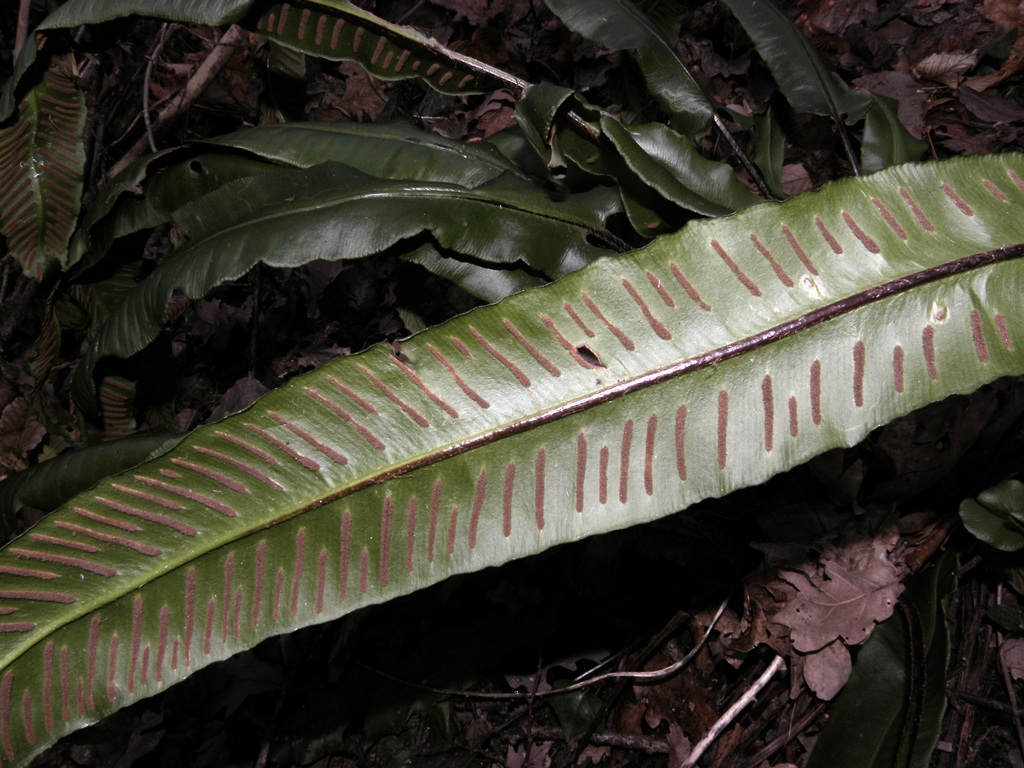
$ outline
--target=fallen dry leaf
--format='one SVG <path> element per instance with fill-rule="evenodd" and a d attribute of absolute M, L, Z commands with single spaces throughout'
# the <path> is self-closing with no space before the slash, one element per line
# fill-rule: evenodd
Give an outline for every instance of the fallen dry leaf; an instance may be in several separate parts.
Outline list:
<path fill-rule="evenodd" d="M 667 723 L 677 725 L 690 738 L 695 741 L 702 737 L 717 720 L 719 715 L 709 702 L 712 693 L 700 680 L 694 671 L 687 667 L 667 680 L 646 685 L 634 685 L 634 695 L 641 709 L 640 716 L 643 725 L 648 729 L 656 729 Z M 647 670 L 661 668 L 671 663 L 671 659 L 663 655 L 656 655 L 645 666 Z"/>
<path fill-rule="evenodd" d="M 804 4 L 805 11 L 798 20 L 798 24 L 806 30 L 812 37 L 816 33 L 825 32 L 831 34 L 836 34 L 841 32 L 849 26 L 860 22 L 862 18 L 878 13 L 877 3 L 872 0 L 813 0 Z"/>
<path fill-rule="evenodd" d="M 814 184 L 805 166 L 801 163 L 790 163 L 784 165 L 781 171 L 781 180 L 784 196 L 790 197 L 813 188 Z"/>
<path fill-rule="evenodd" d="M 999 650 L 1000 660 L 1003 666 L 1015 680 L 1024 680 L 1024 638 L 1009 638 L 1003 642 Z"/>
<path fill-rule="evenodd" d="M 980 12 L 995 24 L 1011 43 L 1013 47 L 1011 52 L 998 71 L 970 78 L 966 83 L 976 91 L 982 91 L 1017 73 L 1024 65 L 1024 35 L 1020 34 L 1024 29 L 1024 5 L 1016 0 L 984 0 Z"/>
<path fill-rule="evenodd" d="M 836 640 L 820 650 L 805 657 L 803 667 L 803 676 L 808 686 L 820 700 L 829 701 L 841 690 L 847 681 L 852 670 L 852 661 L 848 649 L 840 640 Z"/>
<path fill-rule="evenodd" d="M 1002 29 L 1008 30 L 1013 29 L 1024 31 L 1024 7 L 1016 0 L 985 0 L 981 5 L 981 13 Z"/>
<path fill-rule="evenodd" d="M 959 91 L 960 100 L 977 118 L 983 122 L 995 124 L 1020 122 L 1024 120 L 1024 108 L 1019 103 L 993 93 L 986 92 L 980 93 L 968 87 L 963 87 Z"/>
<path fill-rule="evenodd" d="M 216 421 L 230 414 L 243 410 L 269 391 L 267 387 L 255 378 L 247 376 L 237 380 L 224 394 L 220 402 L 213 410 L 208 420 L 210 422 Z"/>
<path fill-rule="evenodd" d="M 345 89 L 344 100 L 345 110 L 352 119 L 358 122 L 373 121 L 380 116 L 387 104 L 388 98 L 385 92 L 386 85 L 368 75 L 364 69 L 356 62 L 344 62 L 338 66 L 338 71 L 345 79 Z"/>
<path fill-rule="evenodd" d="M 470 24 L 476 27 L 481 25 L 493 16 L 494 12 L 488 10 L 488 0 L 430 0 L 433 5 L 455 12 L 454 22 L 464 19 Z"/>
<path fill-rule="evenodd" d="M 817 651 L 839 638 L 854 646 L 865 641 L 876 623 L 889 617 L 903 587 L 899 580 L 900 573 L 888 556 L 899 536 L 894 527 L 889 531 L 880 533 L 871 539 L 856 540 L 844 545 L 831 546 L 821 553 L 820 567 L 810 563 L 793 569 L 782 570 L 779 575 L 797 591 L 795 597 L 771 618 L 775 622 L 789 627 L 794 649 L 806 653 Z"/>
<path fill-rule="evenodd" d="M 670 749 L 668 766 L 671 768 L 679 768 L 690 756 L 692 752 L 692 745 L 678 725 L 670 722 L 667 740 Z"/>
<path fill-rule="evenodd" d="M 972 51 L 950 51 L 930 54 L 912 67 L 913 74 L 920 79 L 935 81 L 953 87 L 957 86 L 964 75 L 977 64 L 977 53 Z"/>
<path fill-rule="evenodd" d="M 553 745 L 552 742 L 544 742 L 540 744 L 534 744 L 514 746 L 510 743 L 507 748 L 505 768 L 546 768 L 550 763 L 548 755 Z"/>
<path fill-rule="evenodd" d="M 23 459 L 38 446 L 46 434 L 46 429 L 37 419 L 27 398 L 22 396 L 11 401 L 0 413 L 0 453 L 19 459 Z M 20 469 L 24 466 L 20 461 L 13 461 L 8 465 Z M 4 459 L 3 464 L 9 464 Z"/>
<path fill-rule="evenodd" d="M 874 93 L 890 97 L 897 101 L 898 117 L 911 134 L 920 139 L 925 134 L 925 107 L 929 97 L 929 91 L 908 73 L 888 70 L 883 72 L 869 73 L 854 80 L 854 85 Z"/>

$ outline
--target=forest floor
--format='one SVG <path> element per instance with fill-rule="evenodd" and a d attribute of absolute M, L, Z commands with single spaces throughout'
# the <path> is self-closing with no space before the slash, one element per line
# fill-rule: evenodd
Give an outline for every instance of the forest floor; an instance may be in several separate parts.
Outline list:
<path fill-rule="evenodd" d="M 813 657 L 793 653 L 792 637 L 771 638 L 765 604 L 795 600 L 791 553 L 803 552 L 808 582 L 830 569 L 870 570 L 892 589 L 943 547 L 964 552 L 946 613 L 951 643 L 947 709 L 932 766 L 1024 766 L 1017 702 L 1024 674 L 1022 645 L 987 617 L 989 607 L 1018 604 L 1005 559 L 972 544 L 957 524 L 958 502 L 1023 469 L 1024 380 L 1000 380 L 969 396 L 951 398 L 877 430 L 859 446 L 823 456 L 761 486 L 692 508 L 659 523 L 589 540 L 469 577 L 461 577 L 341 620 L 273 639 L 67 739 L 37 759 L 38 766 L 218 766 L 415 767 L 677 766 L 728 707 L 753 686 L 778 652 L 786 655 L 790 674 L 774 676 L 703 757 L 704 767 L 803 766 L 857 652 L 856 642 Z M 266 269 L 205 299 L 181 315 L 174 330 L 176 377 L 152 370 L 150 385 L 173 380 L 175 391 L 138 414 L 142 426 L 186 429 L 242 407 L 284 380 L 328 360 L 468 310 L 476 302 L 461 291 L 395 258 L 274 272 Z M 790 14 L 846 82 L 898 100 L 900 120 L 937 158 L 1024 149 L 1024 7 L 1012 0 L 805 0 Z M 353 64 L 315 63 L 301 83 L 259 77 L 253 39 L 229 63 L 176 130 L 157 137 L 160 147 L 258 122 L 280 112 L 326 121 L 410 121 L 452 138 L 478 141 L 514 124 L 514 99 L 504 90 L 469 99 L 441 97 L 414 83 L 380 83 Z M 635 101 L 636 73 L 622 55 L 602 50 L 567 31 L 537 0 L 381 0 L 366 7 L 528 80 L 566 84 L 624 118 L 651 108 Z M 3 260 L 0 311 L 0 477 L 57 452 L 59 440 L 17 401 L 32 386 L 31 349 L 42 322 L 38 288 Z M 677 51 L 713 98 L 742 116 L 773 99 L 774 85 L 741 29 L 719 3 L 651 2 L 646 7 L 686 6 Z M 142 135 L 140 95 L 145 61 L 162 29 L 157 22 L 137 22 L 105 49 L 103 140 L 94 149 L 93 186 Z M 784 176 L 788 195 L 850 174 L 828 120 L 790 114 Z M 147 83 L 154 103 L 181 89 L 211 48 L 209 31 L 175 26 Z M 607 678 L 556 697 L 553 690 L 611 670 L 654 671 L 670 666 L 700 642 L 721 603 L 727 608 L 690 664 L 660 679 Z M 67 375 L 82 350 L 62 349 L 64 371 L 47 384 L 51 417 L 73 436 L 80 428 L 68 403 Z M 0 12 L 0 66 L 9 67 L 14 7 Z M 856 635 L 852 614 L 835 618 L 841 634 Z"/>

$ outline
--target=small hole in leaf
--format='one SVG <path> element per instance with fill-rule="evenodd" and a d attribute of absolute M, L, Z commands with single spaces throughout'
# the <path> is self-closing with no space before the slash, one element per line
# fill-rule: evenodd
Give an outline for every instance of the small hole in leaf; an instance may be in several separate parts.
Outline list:
<path fill-rule="evenodd" d="M 605 367 L 596 354 L 587 346 L 578 346 L 576 350 L 579 355 L 584 361 L 590 365 L 600 367 Z"/>
<path fill-rule="evenodd" d="M 189 170 L 198 175 L 205 175 L 207 171 L 204 165 L 198 160 L 194 159 L 189 162 Z"/>

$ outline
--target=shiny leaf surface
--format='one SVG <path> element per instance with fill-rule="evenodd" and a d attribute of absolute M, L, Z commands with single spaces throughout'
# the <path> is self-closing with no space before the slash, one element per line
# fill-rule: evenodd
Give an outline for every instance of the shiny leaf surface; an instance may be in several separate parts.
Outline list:
<path fill-rule="evenodd" d="M 493 566 L 597 533 L 639 524 L 767 478 L 824 451 L 859 441 L 873 428 L 923 405 L 1024 369 L 1024 309 L 1019 300 L 1024 278 L 1024 222 L 1009 213 L 1024 204 L 1024 157 L 1004 156 L 904 166 L 713 221 L 698 221 L 636 253 L 604 259 L 553 284 L 483 307 L 403 342 L 401 359 L 386 345 L 329 364 L 270 393 L 246 411 L 196 431 L 165 456 L 103 481 L 75 498 L 0 552 L 0 759 L 20 764 L 60 736 L 271 636 L 415 591 L 449 576 Z M 942 622 L 919 609 L 921 625 Z"/>

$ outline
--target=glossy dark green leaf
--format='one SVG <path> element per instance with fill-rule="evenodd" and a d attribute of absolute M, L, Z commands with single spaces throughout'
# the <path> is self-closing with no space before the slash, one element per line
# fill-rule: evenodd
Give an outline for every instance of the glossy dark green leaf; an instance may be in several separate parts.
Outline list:
<path fill-rule="evenodd" d="M 425 180 L 457 184 L 470 188 L 476 188 L 504 174 L 529 182 L 525 174 L 489 144 L 459 142 L 401 123 L 383 124 L 329 123 L 284 123 L 247 129 L 198 142 L 197 146 L 239 149 L 272 162 L 305 169 L 325 162 L 343 163 L 371 176 L 390 179 Z"/>
<path fill-rule="evenodd" d="M 763 112 L 756 114 L 753 119 L 755 131 L 755 146 L 753 158 L 771 192 L 781 200 L 784 196 L 782 185 L 782 170 L 785 159 L 786 136 L 773 111 L 769 108 Z"/>
<path fill-rule="evenodd" d="M 174 211 L 234 180 L 277 171 L 278 167 L 268 162 L 237 155 L 205 153 L 191 156 L 185 151 L 168 150 L 138 161 L 105 186 L 85 215 L 70 244 L 69 251 L 82 270 L 89 269 L 104 259 L 113 243 L 119 238 L 172 221 Z M 175 163 L 171 161 L 178 156 L 185 158 Z"/>
<path fill-rule="evenodd" d="M 799 111 L 831 116 L 838 122 L 853 123 L 860 119 L 869 108 L 871 96 L 866 91 L 850 90 L 831 70 L 811 43 L 776 5 L 768 0 L 723 0 L 737 18 L 754 43 L 756 50 L 767 65 L 783 94 L 793 107 Z"/>
<path fill-rule="evenodd" d="M 976 499 L 967 499 L 960 503 L 959 513 L 965 527 L 978 539 L 1001 551 L 1014 552 L 1024 548 L 1024 484 L 1016 480 L 1006 480 L 982 492 Z"/>
<path fill-rule="evenodd" d="M 565 739 L 570 740 L 578 738 L 587 732 L 603 711 L 604 703 L 600 698 L 585 690 L 576 690 L 551 696 L 547 700 L 556 714 Z"/>
<path fill-rule="evenodd" d="M 700 167 L 713 168 L 710 182 L 696 181 L 697 190 L 703 187 L 714 195 L 726 189 L 733 171 L 728 165 L 698 160 L 673 142 L 663 142 L 654 149 L 664 155 L 667 162 L 646 154 L 624 129 L 611 125 L 613 121 L 569 89 L 544 84 L 530 87 L 517 108 L 517 118 L 529 143 L 544 160 L 552 175 L 574 187 L 597 182 L 616 185 L 622 198 L 622 205 L 634 230 L 642 237 L 651 237 L 659 233 L 676 229 L 691 217 L 693 208 L 722 211 L 723 206 L 712 203 L 669 176 L 671 166 L 680 165 L 695 170 Z M 638 129 L 649 144 L 658 144 L 653 140 L 663 128 L 648 126 Z M 602 132 L 606 128 L 613 131 L 619 139 L 618 145 Z M 689 207 L 681 205 L 676 200 L 689 201 Z"/>
<path fill-rule="evenodd" d="M 807 768 L 927 768 L 939 736 L 946 703 L 946 677 L 949 658 L 949 640 L 944 608 L 945 599 L 956 587 L 957 556 L 949 550 L 933 565 L 911 580 L 894 615 L 878 626 L 860 649 L 849 681 L 830 710 L 828 719 L 817 740 Z"/>
<path fill-rule="evenodd" d="M 485 302 L 493 303 L 527 289 L 541 286 L 547 282 L 542 278 L 515 268 L 506 269 L 458 258 L 457 255 L 443 255 L 434 247 L 427 245 L 402 255 L 402 259 L 422 266 L 432 273 L 448 280 Z"/>
<path fill-rule="evenodd" d="M 987 607 L 985 612 L 987 616 L 999 626 L 1003 631 L 1015 634 L 1024 634 L 1024 615 L 1019 608 L 1004 604 L 1000 604 Z"/>
<path fill-rule="evenodd" d="M 563 543 L 664 517 L 697 501 L 761 482 L 823 452 L 857 442 L 878 426 L 918 407 L 1024 370 L 1024 220 L 1011 214 L 1024 204 L 1024 157 L 1009 155 L 904 166 L 714 220 L 700 220 L 633 253 L 605 258 L 556 282 L 480 308 L 402 342 L 400 359 L 389 344 L 334 361 L 273 391 L 242 413 L 198 429 L 170 452 L 77 495 L 0 553 L 0 760 L 20 766 L 57 738 L 265 639 L 404 595 L 451 577 L 532 555 Z M 914 760 L 927 745 L 937 709 L 933 680 L 944 678 L 939 597 L 948 560 L 913 602 L 921 684 L 909 685 L 921 726 L 912 738 L 897 738 Z M 226 242 L 210 253 L 231 255 Z"/>
<path fill-rule="evenodd" d="M 0 484 L 0 533 L 5 538 L 14 529 L 14 515 L 24 506 L 49 512 L 76 494 L 86 490 L 103 478 L 162 455 L 179 443 L 185 435 L 141 433 L 120 440 L 103 443 L 64 453 L 56 457 L 4 479 Z"/>
<path fill-rule="evenodd" d="M 602 132 L 614 146 L 626 164 L 644 183 L 681 209 L 709 216 L 725 215 L 762 201 L 738 180 L 731 166 L 708 159 L 700 154 L 689 139 L 661 124 L 636 125 L 624 126 L 616 120 L 604 117 L 600 124 Z"/>
<path fill-rule="evenodd" d="M 239 278 L 258 263 L 293 268 L 316 259 L 353 259 L 375 254 L 400 242 L 428 233 L 440 247 L 512 270 L 522 265 L 551 279 L 563 276 L 612 251 L 602 236 L 604 219 L 616 210 L 617 198 L 608 189 L 562 197 L 536 188 L 486 186 L 475 189 L 430 182 L 381 180 L 333 162 L 306 169 L 285 170 L 236 180 L 175 211 L 174 222 L 188 243 L 158 266 L 114 312 L 91 345 L 76 373 L 75 396 L 83 405 L 95 406 L 91 377 L 96 361 L 108 355 L 126 358 L 144 348 L 160 331 L 168 303 L 176 290 L 197 299 L 217 285 Z"/>
<path fill-rule="evenodd" d="M 576 166 L 585 171 L 591 163 L 590 157 L 598 154 L 598 147 L 600 110 L 583 100 L 578 93 L 568 88 L 544 83 L 529 86 L 516 108 L 516 120 L 526 140 L 543 162 L 547 170 L 555 177 L 565 176 L 566 168 L 566 159 L 558 148 L 563 132 L 579 131 L 583 133 L 583 150 L 576 159 Z M 571 112 L 576 120 L 567 119 L 557 126 L 555 121 Z"/>
<path fill-rule="evenodd" d="M 890 166 L 921 159 L 928 147 L 926 143 L 914 138 L 898 119 L 896 100 L 873 93 L 870 107 L 867 113 L 861 145 L 861 167 L 864 172 L 874 172 Z"/>
<path fill-rule="evenodd" d="M 607 48 L 626 51 L 636 60 L 651 96 L 666 113 L 673 128 L 686 136 L 693 136 L 709 127 L 714 119 L 714 106 L 692 74 L 679 59 L 671 43 L 665 39 L 654 24 L 629 0 L 590 0 L 584 3 L 573 0 L 545 0 L 546 4 L 570 29 Z"/>
<path fill-rule="evenodd" d="M 251 128 L 195 143 L 194 147 L 168 150 L 141 159 L 105 186 L 86 214 L 69 247 L 74 261 L 84 260 L 83 267 L 91 266 L 103 258 L 116 238 L 172 221 L 174 211 L 233 180 L 273 172 L 284 166 L 307 168 L 328 161 L 347 164 L 365 173 L 382 178 L 447 182 L 473 188 L 503 176 L 502 185 L 533 188 L 527 177 L 490 145 L 460 143 L 405 125 L 379 125 L 292 123 Z M 253 156 L 239 155 L 238 150 Z"/>

